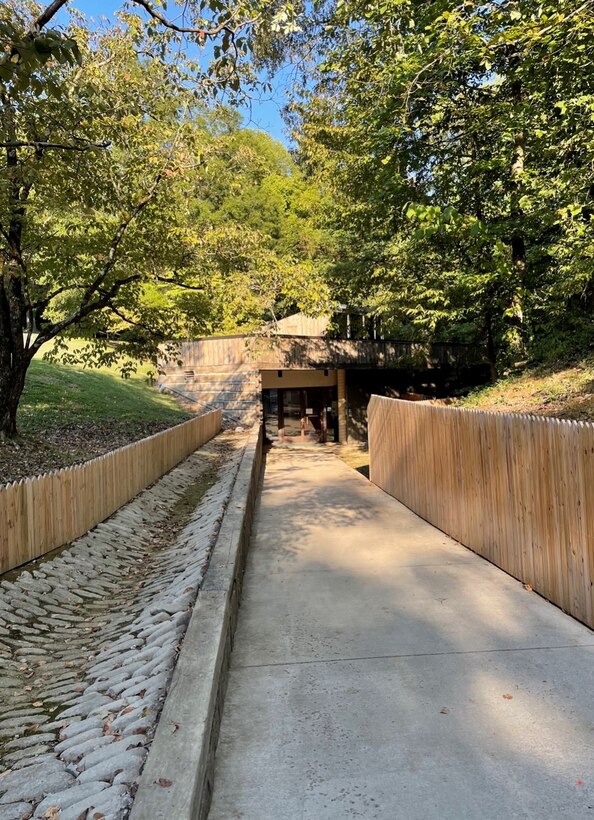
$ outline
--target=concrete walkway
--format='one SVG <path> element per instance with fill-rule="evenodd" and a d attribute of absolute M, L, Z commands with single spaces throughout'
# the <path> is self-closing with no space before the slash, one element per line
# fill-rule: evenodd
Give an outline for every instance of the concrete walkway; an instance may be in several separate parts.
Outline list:
<path fill-rule="evenodd" d="M 594 818 L 594 634 L 499 570 L 421 520 L 333 456 L 314 450 L 271 453 L 247 571 L 218 750 L 211 820 L 276 820 L 370 818 L 413 820 L 479 818 Z"/>

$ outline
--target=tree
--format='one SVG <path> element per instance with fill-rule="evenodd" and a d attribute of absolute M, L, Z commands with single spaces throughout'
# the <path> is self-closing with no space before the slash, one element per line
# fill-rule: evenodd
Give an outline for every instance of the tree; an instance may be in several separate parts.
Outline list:
<path fill-rule="evenodd" d="M 325 285 L 324 272 L 332 253 L 327 234 L 317 226 L 328 204 L 321 199 L 317 187 L 304 179 L 286 149 L 265 133 L 237 129 L 219 137 L 204 175 L 206 186 L 197 202 L 194 224 L 200 228 L 205 250 L 204 258 L 213 261 L 206 284 L 212 309 L 210 331 L 243 331 L 259 328 L 263 319 L 273 320 L 296 310 L 314 311 L 329 307 L 330 295 Z"/>
<path fill-rule="evenodd" d="M 0 147 L 3 165 L 0 181 L 0 437 L 16 436 L 16 414 L 29 362 L 42 345 L 75 328 L 93 338 L 114 325 L 114 319 L 134 328 L 146 354 L 162 339 L 179 331 L 181 313 L 162 309 L 173 304 L 185 307 L 178 290 L 203 292 L 203 285 L 196 285 L 196 238 L 183 218 L 188 216 L 187 186 L 207 157 L 210 138 L 205 101 L 225 89 L 239 92 L 255 80 L 249 57 L 257 35 L 265 38 L 267 29 L 291 25 L 287 4 L 196 2 L 186 4 L 186 16 L 180 21 L 167 18 L 163 4 L 135 0 L 129 5 L 143 14 L 124 13 L 117 30 L 95 34 L 74 21 L 66 28 L 47 28 L 65 2 L 58 0 L 46 6 L 15 0 L 0 8 Z M 205 69 L 197 61 L 174 56 L 181 38 L 192 38 L 198 47 L 210 41 L 212 58 Z M 116 355 L 99 344 L 98 353 L 104 358 Z M 166 291 L 177 291 L 172 302 L 163 299 Z M 39 334 L 32 332 L 41 316 Z"/>
<path fill-rule="evenodd" d="M 489 348 L 493 369 L 527 355 L 540 355 L 576 345 L 575 328 L 580 326 L 583 340 L 592 341 L 592 211 L 594 146 L 589 125 L 593 110 L 594 4 L 527 0 L 468 2 L 409 0 L 346 1 L 327 9 L 318 33 L 321 58 L 314 79 L 305 85 L 295 107 L 303 164 L 328 184 L 343 204 L 334 223 L 345 252 L 335 271 L 337 286 L 386 312 L 402 330 L 483 341 Z"/>

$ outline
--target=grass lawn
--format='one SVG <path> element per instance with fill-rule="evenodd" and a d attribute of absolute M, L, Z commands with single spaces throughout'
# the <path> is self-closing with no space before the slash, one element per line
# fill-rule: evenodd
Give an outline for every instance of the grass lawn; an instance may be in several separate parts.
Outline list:
<path fill-rule="evenodd" d="M 184 421 L 191 415 L 170 396 L 162 394 L 148 383 L 148 366 L 140 367 L 138 373 L 124 380 L 116 370 L 105 367 L 97 369 L 85 369 L 79 366 L 56 364 L 37 358 L 31 364 L 19 410 L 18 425 L 20 436 L 15 442 L 0 442 L 0 484 L 81 462 Z"/>
<path fill-rule="evenodd" d="M 123 380 L 117 373 L 106 368 L 95 370 L 55 364 L 37 359 L 31 363 L 18 417 L 19 431 L 24 435 L 67 423 L 116 421 L 125 422 L 160 422 L 175 424 L 187 418 L 187 413 L 169 396 L 161 394 L 147 383 L 146 377 L 139 374 Z"/>

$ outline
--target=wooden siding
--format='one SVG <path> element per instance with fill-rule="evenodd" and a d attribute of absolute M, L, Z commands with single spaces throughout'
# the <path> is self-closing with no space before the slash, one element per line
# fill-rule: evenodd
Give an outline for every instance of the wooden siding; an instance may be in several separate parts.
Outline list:
<path fill-rule="evenodd" d="M 331 322 L 331 316 L 310 317 L 303 314 L 296 314 L 268 324 L 267 328 L 274 334 L 316 337 L 321 337 L 326 333 Z"/>
<path fill-rule="evenodd" d="M 594 424 L 521 415 L 473 411 L 413 403 L 373 396 L 369 408 L 370 480 L 431 523 L 526 584 L 590 627 L 594 626 Z"/>
<path fill-rule="evenodd" d="M 474 366 L 483 362 L 482 350 L 474 346 L 441 343 L 429 344 L 412 342 L 339 340 L 291 336 L 236 336 L 204 339 L 180 344 L 179 354 L 161 364 L 165 373 L 201 368 L 274 369 L 304 369 L 326 367 L 418 368 L 423 369 L 448 365 L 456 367 Z"/>
<path fill-rule="evenodd" d="M 0 487 L 0 520 L 3 524 L 0 534 L 0 572 L 5 572 L 32 560 L 83 535 L 217 434 L 221 427 L 221 412 L 215 411 L 194 418 L 177 426 L 121 448 L 82 464 Z"/>

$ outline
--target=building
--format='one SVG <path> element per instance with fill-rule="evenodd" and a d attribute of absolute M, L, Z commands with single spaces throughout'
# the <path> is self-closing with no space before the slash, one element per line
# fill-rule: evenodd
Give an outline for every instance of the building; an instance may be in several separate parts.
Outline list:
<path fill-rule="evenodd" d="M 474 345 L 409 342 L 381 339 L 377 321 L 361 313 L 342 311 L 337 322 L 328 317 L 313 318 L 297 314 L 265 327 L 257 334 L 205 338 L 181 344 L 176 356 L 161 362 L 161 387 L 203 406 L 220 408 L 231 421 L 243 425 L 251 425 L 263 416 L 269 440 L 285 442 L 361 442 L 366 440 L 366 409 L 371 393 L 407 398 L 444 397 L 455 389 L 488 381 L 489 370 L 481 350 Z"/>

